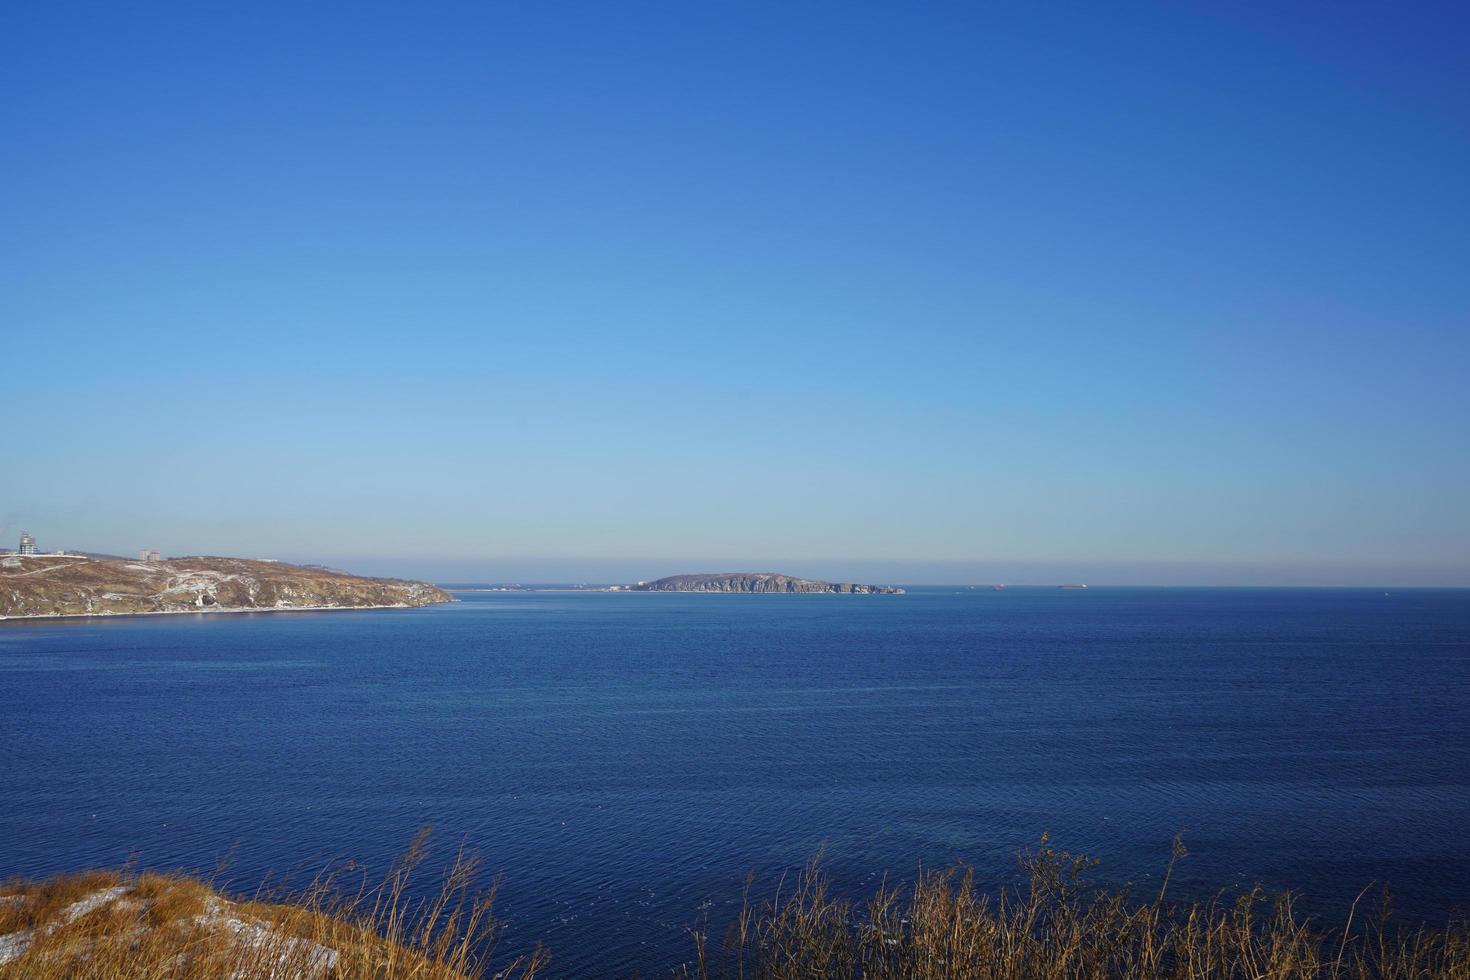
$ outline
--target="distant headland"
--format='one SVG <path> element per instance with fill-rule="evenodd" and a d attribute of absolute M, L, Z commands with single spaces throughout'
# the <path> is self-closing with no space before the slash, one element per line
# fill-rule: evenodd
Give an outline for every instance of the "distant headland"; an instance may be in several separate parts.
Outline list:
<path fill-rule="evenodd" d="M 775 573 L 732 572 L 726 573 L 675 575 L 626 587 L 628 591 L 664 592 L 773 593 L 885 594 L 904 594 L 904 589 L 888 586 L 860 584 L 807 579 Z"/>
<path fill-rule="evenodd" d="M 193 557 L 141 560 L 90 557 L 85 555 L 23 553 L 0 556 L 0 619 L 178 613 L 413 607 L 454 601 L 452 596 L 433 585 L 418 581 L 362 577 L 319 566 L 301 566 L 272 561 L 217 557 Z"/>

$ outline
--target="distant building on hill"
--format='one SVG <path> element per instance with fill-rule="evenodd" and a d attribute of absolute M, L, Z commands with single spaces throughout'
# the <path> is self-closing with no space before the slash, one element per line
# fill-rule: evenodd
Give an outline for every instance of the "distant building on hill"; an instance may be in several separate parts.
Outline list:
<path fill-rule="evenodd" d="M 18 553 L 21 555 L 36 555 L 38 551 L 35 539 L 29 533 L 22 531 L 20 537 Z"/>
<path fill-rule="evenodd" d="M 139 551 L 139 560 L 143 561 L 154 562 L 162 560 L 161 554 L 158 550 L 150 549 L 143 549 Z"/>

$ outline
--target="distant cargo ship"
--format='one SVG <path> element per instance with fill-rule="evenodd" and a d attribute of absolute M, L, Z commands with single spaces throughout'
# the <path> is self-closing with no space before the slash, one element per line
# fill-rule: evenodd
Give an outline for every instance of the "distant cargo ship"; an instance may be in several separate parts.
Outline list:
<path fill-rule="evenodd" d="M 1063 584 L 1058 586 L 1059 589 L 1072 590 L 1084 590 L 1089 587 L 1085 584 L 1073 583 L 1075 584 Z"/>

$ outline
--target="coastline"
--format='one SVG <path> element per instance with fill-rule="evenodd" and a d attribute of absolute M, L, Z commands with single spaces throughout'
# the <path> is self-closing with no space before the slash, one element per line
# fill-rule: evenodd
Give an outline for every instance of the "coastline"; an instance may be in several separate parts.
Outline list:
<path fill-rule="evenodd" d="M 125 559 L 86 559 L 62 562 L 34 562 L 18 556 L 0 563 L 0 620 L 40 620 L 107 616 L 218 612 L 230 613 L 412 607 L 454 600 L 452 596 L 430 583 L 413 580 L 365 577 L 319 566 L 298 566 L 283 562 L 210 556 L 193 556 L 154 562 L 136 562 Z"/>
<path fill-rule="evenodd" d="M 586 594 L 671 595 L 773 596 L 904 595 L 903 591 L 891 593 L 850 593 L 817 591 L 805 592 L 787 592 L 731 591 L 688 589 L 660 589 L 654 590 L 630 588 L 532 588 L 510 589 L 468 589 L 444 587 L 446 592 L 473 594 L 526 594 L 541 593 Z"/>
<path fill-rule="evenodd" d="M 0 615 L 0 622 L 32 622 L 40 620 L 84 619 L 156 616 L 237 614 L 252 613 L 274 613 L 371 610 L 396 609 L 414 609 L 447 603 L 439 602 L 418 604 L 406 603 L 359 605 L 336 605 L 257 607 L 204 607 L 193 609 L 163 610 L 152 610 L 128 612 L 72 613 L 54 613 L 7 616 Z"/>

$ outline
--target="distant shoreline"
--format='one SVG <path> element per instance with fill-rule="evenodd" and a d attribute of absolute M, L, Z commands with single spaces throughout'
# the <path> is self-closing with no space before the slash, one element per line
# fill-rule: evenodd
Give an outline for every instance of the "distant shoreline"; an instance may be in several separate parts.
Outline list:
<path fill-rule="evenodd" d="M 1470 591 L 1470 585 L 1412 584 L 1408 585 L 1280 584 L 1155 584 L 1145 583 L 1090 585 L 1085 589 L 1070 589 L 1051 583 L 1036 583 L 1006 584 L 1004 590 L 994 590 L 990 584 L 936 583 L 932 584 L 904 584 L 904 589 L 1000 592 L 1022 591 L 1073 592 L 1108 590 L 1198 590 L 1289 591 L 1293 590 L 1389 592 L 1426 591 Z M 620 593 L 655 594 L 659 593 L 725 595 L 750 594 L 772 595 L 779 594 L 825 594 L 821 593 L 760 593 L 718 592 L 711 590 L 646 590 L 627 587 L 596 586 L 576 587 L 562 585 L 498 587 L 452 585 L 439 583 L 438 587 L 450 593 Z"/>
<path fill-rule="evenodd" d="M 319 566 L 300 566 L 275 561 L 202 555 L 164 560 L 92 559 L 37 560 L 29 556 L 13 556 L 0 560 L 0 619 L 58 619 L 121 615 L 214 612 L 275 611 L 413 607 L 454 600 L 452 596 L 428 583 L 401 579 L 369 578 Z"/>
<path fill-rule="evenodd" d="M 489 588 L 464 588 L 440 585 L 439 587 L 450 593 L 505 594 L 546 593 L 577 594 L 678 595 L 743 596 L 818 596 L 841 595 L 866 595 L 863 593 L 807 592 L 784 592 L 724 591 L 692 589 L 641 589 L 625 587 L 589 587 L 585 588 L 557 587 Z M 879 595 L 904 593 L 873 593 Z"/>
<path fill-rule="evenodd" d="M 89 619 L 158 616 L 238 614 L 251 613 L 276 613 L 337 611 L 344 612 L 374 609 L 419 609 L 427 606 L 402 603 L 397 604 L 296 606 L 286 607 L 204 607 L 192 609 L 134 611 L 130 612 L 66 613 L 27 614 L 6 616 L 0 615 L 0 622 L 33 622 L 39 620 Z"/>

